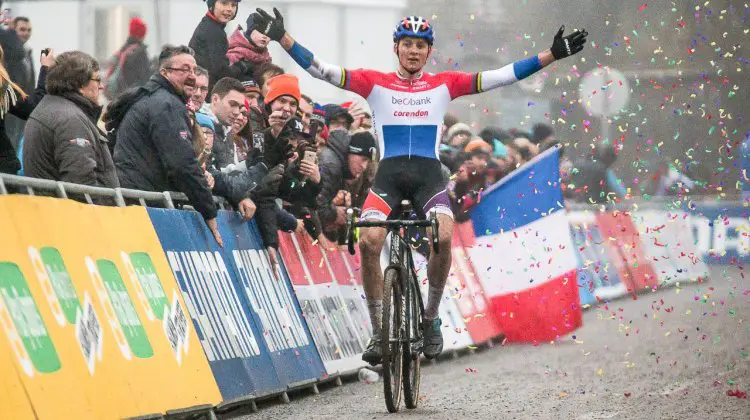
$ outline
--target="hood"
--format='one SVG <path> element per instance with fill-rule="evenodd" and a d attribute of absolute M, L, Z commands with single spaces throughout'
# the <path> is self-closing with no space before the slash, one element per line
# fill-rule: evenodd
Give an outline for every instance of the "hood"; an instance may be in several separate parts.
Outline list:
<path fill-rule="evenodd" d="M 159 74 L 154 74 L 145 85 L 128 89 L 107 106 L 104 118 L 105 127 L 108 132 L 117 130 L 129 109 L 139 100 L 144 97 L 152 94 L 158 89 L 163 88 L 187 103 L 187 99 L 177 94 L 169 81 Z"/>
<path fill-rule="evenodd" d="M 351 137 L 347 131 L 341 129 L 330 132 L 327 146 L 336 156 L 341 162 L 345 179 L 351 179 L 353 178 L 349 168 L 348 159 L 348 154 Z"/>
<path fill-rule="evenodd" d="M 227 57 L 232 65 L 237 62 L 243 60 L 247 61 L 253 64 L 259 64 L 271 61 L 271 57 L 267 48 L 261 48 L 254 45 L 247 39 L 241 26 L 238 26 L 236 30 L 228 37 L 228 46 Z"/>

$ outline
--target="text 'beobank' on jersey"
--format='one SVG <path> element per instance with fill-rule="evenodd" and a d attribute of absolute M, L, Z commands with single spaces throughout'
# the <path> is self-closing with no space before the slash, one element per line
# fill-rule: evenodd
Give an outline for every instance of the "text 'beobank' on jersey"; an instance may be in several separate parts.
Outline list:
<path fill-rule="evenodd" d="M 371 70 L 345 70 L 343 87 L 365 98 L 371 107 L 373 120 L 379 141 L 379 146 L 382 159 L 404 156 L 438 159 L 438 152 L 444 115 L 450 102 L 455 98 L 477 92 L 477 74 L 459 72 L 425 73 L 413 80 L 404 79 L 396 73 L 383 73 Z"/>

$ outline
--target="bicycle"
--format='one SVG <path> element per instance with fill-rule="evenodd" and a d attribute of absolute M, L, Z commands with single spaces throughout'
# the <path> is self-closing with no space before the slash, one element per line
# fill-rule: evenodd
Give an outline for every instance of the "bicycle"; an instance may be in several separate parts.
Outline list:
<path fill-rule="evenodd" d="M 348 246 L 350 254 L 354 255 L 354 229 L 360 227 L 380 227 L 387 228 L 391 237 L 389 257 L 389 264 L 384 271 L 384 285 L 381 341 L 383 360 L 383 375 L 385 400 L 388 411 L 392 413 L 399 411 L 402 386 L 404 392 L 405 406 L 410 409 L 417 408 L 419 401 L 420 367 L 420 355 L 423 349 L 422 327 L 424 311 L 424 306 L 411 252 L 411 248 L 405 238 L 410 238 L 412 230 L 417 227 L 430 227 L 432 234 L 432 246 L 435 253 L 439 253 L 438 221 L 436 215 L 432 214 L 429 220 L 412 220 L 413 207 L 409 200 L 403 200 L 400 206 L 399 219 L 382 221 L 356 221 L 354 209 L 347 209 Z"/>

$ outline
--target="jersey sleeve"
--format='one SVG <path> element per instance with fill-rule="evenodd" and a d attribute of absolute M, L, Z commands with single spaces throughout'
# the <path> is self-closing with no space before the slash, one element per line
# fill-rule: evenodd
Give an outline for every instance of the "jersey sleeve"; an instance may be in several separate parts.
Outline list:
<path fill-rule="evenodd" d="M 347 70 L 349 69 L 343 69 L 343 88 L 359 95 L 366 99 L 369 96 L 377 80 L 381 80 L 384 78 L 384 74 L 373 70 L 361 69 Z"/>
<path fill-rule="evenodd" d="M 443 72 L 441 75 L 449 90 L 452 99 L 455 99 L 459 97 L 474 94 L 479 92 L 478 85 L 478 76 L 476 73 L 456 72 Z"/>

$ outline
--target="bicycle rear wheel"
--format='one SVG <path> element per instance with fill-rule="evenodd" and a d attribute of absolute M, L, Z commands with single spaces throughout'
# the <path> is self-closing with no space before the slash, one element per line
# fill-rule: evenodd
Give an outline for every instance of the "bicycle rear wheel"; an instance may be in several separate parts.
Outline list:
<path fill-rule="evenodd" d="M 381 334 L 383 338 L 381 342 L 382 350 L 384 388 L 385 400 L 388 411 L 392 413 L 399 411 L 401 394 L 403 347 L 401 341 L 404 334 L 403 300 L 399 272 L 396 268 L 386 268 L 384 275 L 384 287 L 382 321 L 382 330 Z"/>
<path fill-rule="evenodd" d="M 414 272 L 410 270 L 410 275 L 415 277 L 407 279 L 409 290 L 403 294 L 407 297 L 406 308 L 407 339 L 403 344 L 403 376 L 404 398 L 405 406 L 409 409 L 413 409 L 417 408 L 419 401 L 419 392 L 420 384 L 422 335 L 421 325 L 422 315 L 422 309 L 421 300 L 419 295 L 420 291 L 415 284 L 416 277 Z"/>

